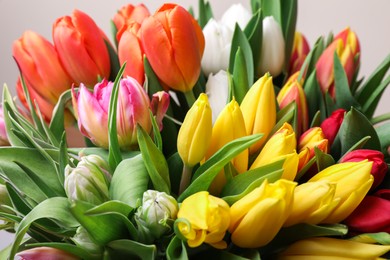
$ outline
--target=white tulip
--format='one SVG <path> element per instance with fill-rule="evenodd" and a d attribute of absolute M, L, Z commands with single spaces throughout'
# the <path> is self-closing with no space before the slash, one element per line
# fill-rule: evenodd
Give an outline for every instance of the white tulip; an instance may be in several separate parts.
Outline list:
<path fill-rule="evenodd" d="M 228 75 L 226 71 L 220 70 L 216 75 L 210 74 L 208 80 L 206 84 L 206 91 L 212 112 L 212 121 L 214 125 L 214 123 L 220 113 L 226 105 L 228 100 L 228 93 L 229 89 L 228 84 Z"/>
<path fill-rule="evenodd" d="M 222 16 L 221 21 L 222 23 L 226 25 L 233 31 L 234 31 L 235 25 L 237 22 L 238 24 L 243 31 L 244 29 L 251 18 L 252 16 L 251 12 L 245 8 L 242 4 L 238 3 L 240 4 L 234 4 L 227 9 Z"/>

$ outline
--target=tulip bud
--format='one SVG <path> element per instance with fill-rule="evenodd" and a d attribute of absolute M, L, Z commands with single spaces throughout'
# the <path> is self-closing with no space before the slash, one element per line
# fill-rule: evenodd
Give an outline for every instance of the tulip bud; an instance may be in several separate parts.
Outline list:
<path fill-rule="evenodd" d="M 169 195 L 164 192 L 159 192 L 155 190 L 148 190 L 143 194 L 142 205 L 138 209 L 135 215 L 135 219 L 137 223 L 140 239 L 142 241 L 145 243 L 153 243 L 154 240 L 158 239 L 172 229 L 173 222 L 176 218 L 178 210 L 178 205 L 176 201 L 173 197 Z"/>
<path fill-rule="evenodd" d="M 68 199 L 85 201 L 95 205 L 101 204 L 109 199 L 108 194 L 109 178 L 106 174 L 108 167 L 107 163 L 103 159 L 96 155 L 88 155 L 81 158 L 81 160 L 75 168 L 67 165 L 65 169 L 65 179 L 64 186 Z"/>
<path fill-rule="evenodd" d="M 150 16 L 149 10 L 147 8 L 144 4 L 133 5 L 131 4 L 127 4 L 123 6 L 122 6 L 113 17 L 113 21 L 118 32 L 119 31 L 123 28 L 122 27 L 130 23 L 135 22 L 139 24 L 141 24 L 146 17 Z M 119 37 L 118 41 L 121 38 Z"/>
<path fill-rule="evenodd" d="M 189 247 L 197 247 L 204 243 L 206 243 L 218 249 L 223 249 L 227 247 L 226 243 L 223 239 L 230 223 L 230 209 L 228 204 L 223 200 L 217 197 L 211 196 L 207 191 L 201 191 L 186 198 L 182 203 L 180 207 L 175 225 L 177 226 L 177 232 L 186 239 Z"/>
<path fill-rule="evenodd" d="M 272 82 L 272 78 L 269 74 L 265 74 L 265 75 L 255 82 L 253 86 L 249 90 L 245 96 L 241 104 L 241 109 L 243 114 L 246 127 L 247 135 L 262 133 L 263 137 L 256 143 L 250 147 L 250 154 L 254 153 L 260 149 L 267 139 L 269 134 L 274 126 L 276 122 L 276 109 L 275 94 L 274 87 Z"/>
<path fill-rule="evenodd" d="M 269 183 L 266 179 L 260 187 L 256 188 L 251 192 L 233 204 L 230 209 L 231 221 L 229 231 L 232 235 L 231 238 L 233 243 L 239 247 L 248 248 L 257 248 L 265 245 L 273 239 L 280 229 L 290 213 L 292 206 L 294 191 L 296 183 L 285 180 L 279 180 L 274 183 Z"/>
<path fill-rule="evenodd" d="M 326 153 L 328 152 L 328 141 L 323 133 L 322 129 L 319 127 L 313 127 L 308 130 L 300 136 L 299 141 L 298 148 L 299 146 L 299 151 L 301 151 L 307 147 L 310 151 L 310 156 L 313 157 L 314 155 L 314 148 L 316 147 L 323 152 Z"/>
<path fill-rule="evenodd" d="M 363 259 L 378 259 L 387 252 L 390 251 L 390 246 L 384 245 L 367 244 L 348 240 L 324 237 L 315 237 L 301 240 L 300 240 L 292 244 L 278 256 L 278 259 L 285 260 L 294 258 L 298 259 Z"/>
<path fill-rule="evenodd" d="M 234 4 L 229 7 L 223 14 L 221 18 L 221 23 L 226 25 L 232 32 L 233 30 L 234 32 L 236 23 L 238 24 L 241 29 L 242 30 L 246 29 L 245 28 L 252 16 L 250 12 L 240 3 L 236 4 Z"/>
<path fill-rule="evenodd" d="M 242 113 L 239 104 L 233 99 L 222 111 L 214 125 L 212 131 L 211 142 L 208 150 L 205 157 L 206 161 L 209 158 L 227 143 L 236 139 L 242 137 L 246 136 L 246 132 L 245 125 Z M 248 148 L 234 158 L 231 161 L 238 173 L 242 173 L 246 171 L 248 166 Z M 213 194 L 219 194 L 226 182 L 224 171 L 223 169 L 216 177 L 212 183 L 209 190 Z"/>
<path fill-rule="evenodd" d="M 375 189 L 383 180 L 388 170 L 388 166 L 386 162 L 384 160 L 384 154 L 381 152 L 375 150 L 365 149 L 359 149 L 350 152 L 346 154 L 342 157 L 341 162 L 358 162 L 366 160 L 373 162 L 371 173 L 372 174 L 374 178 L 374 182 L 371 188 L 371 191 Z"/>
<path fill-rule="evenodd" d="M 177 144 L 178 153 L 186 166 L 192 167 L 201 161 L 205 155 L 211 141 L 212 127 L 212 114 L 208 100 L 207 95 L 202 93 L 193 105 L 188 111 L 178 133 Z"/>
<path fill-rule="evenodd" d="M 298 135 L 303 132 L 307 130 L 309 122 L 308 108 L 307 105 L 306 96 L 301 84 L 296 80 L 288 84 L 284 85 L 278 94 L 277 99 L 280 109 L 282 109 L 291 103 L 295 101 L 297 111 L 298 121 Z"/>
<path fill-rule="evenodd" d="M 212 111 L 212 120 L 213 124 L 222 110 L 223 110 L 226 105 L 228 98 L 229 86 L 228 79 L 228 75 L 226 71 L 221 70 L 215 75 L 211 74 L 209 75 L 206 84 L 206 91 Z"/>
<path fill-rule="evenodd" d="M 74 255 L 62 250 L 54 248 L 48 247 L 38 247 L 34 248 L 22 251 L 16 254 L 14 260 L 34 260 L 38 259 L 53 260 L 79 260 L 80 258 Z"/>
<path fill-rule="evenodd" d="M 106 46 L 107 37 L 103 33 L 102 31 L 88 15 L 76 9 L 71 16 L 65 16 L 57 19 L 53 26 L 53 40 L 60 60 L 65 69 L 77 84 L 82 83 L 92 87 L 98 80 L 98 78 L 108 78 L 110 75 L 110 60 L 108 50 Z"/>
<path fill-rule="evenodd" d="M 262 75 L 267 72 L 276 77 L 281 73 L 284 65 L 285 55 L 285 43 L 282 30 L 279 24 L 272 16 L 268 16 L 263 19 L 263 33 L 261 51 L 259 62 L 259 68 L 258 75 Z"/>
<path fill-rule="evenodd" d="M 163 128 L 163 124 L 162 122 L 165 115 L 169 107 L 170 101 L 170 97 L 168 93 L 163 91 L 160 91 L 153 94 L 150 106 L 153 114 L 154 115 L 156 116 L 156 121 L 159 127 L 160 132 Z"/>
<path fill-rule="evenodd" d="M 0 105 L 0 146 L 8 146 L 10 145 L 8 139 L 8 137 L 6 129 L 5 121 L 4 120 L 3 107 L 4 106 Z"/>
<path fill-rule="evenodd" d="M 166 4 L 159 8 L 154 15 L 147 18 L 143 21 L 140 34 L 143 48 L 152 68 L 161 81 L 169 87 L 175 90 L 183 92 L 187 92 L 191 90 L 198 79 L 201 68 L 201 60 L 204 49 L 204 37 L 201 28 L 190 14 L 183 7 L 173 4 Z"/>
<path fill-rule="evenodd" d="M 283 179 L 292 180 L 295 178 L 297 171 L 299 160 L 298 154 L 296 152 L 296 139 L 295 134 L 290 124 L 286 123 L 267 141 L 267 142 L 253 163 L 250 169 L 254 169 L 283 159 L 285 160 L 283 166 L 284 171 L 282 177 Z"/>
<path fill-rule="evenodd" d="M 205 48 L 203 57 L 201 63 L 203 72 L 207 75 L 212 73 L 214 74 L 221 70 L 227 70 L 229 65 L 229 60 L 231 47 L 231 43 L 233 35 L 233 31 L 226 25 L 222 23 L 219 23 L 212 18 L 208 22 L 203 29 L 203 33 L 205 38 Z"/>
<path fill-rule="evenodd" d="M 310 48 L 306 38 L 305 37 L 302 33 L 296 31 L 294 36 L 294 40 L 292 52 L 290 59 L 289 71 L 288 75 L 292 75 L 296 72 L 300 70 L 306 58 L 306 57 L 310 51 Z"/>
<path fill-rule="evenodd" d="M 77 246 L 78 247 L 83 249 L 94 255 L 98 255 L 102 254 L 102 250 L 103 251 L 101 246 L 99 246 L 92 241 L 89 235 L 87 230 L 83 227 L 81 226 L 77 228 L 76 233 L 71 239 Z"/>
<path fill-rule="evenodd" d="M 325 181 L 319 181 L 315 182 L 304 183 L 300 185 L 295 188 L 294 195 L 293 204 L 291 212 L 284 224 L 286 227 L 301 223 L 316 224 L 320 223 L 324 219 L 329 215 L 338 204 L 340 200 L 339 198 L 334 198 L 336 188 L 336 184 Z"/>
<path fill-rule="evenodd" d="M 326 168 L 311 178 L 308 182 L 318 181 L 322 180 L 336 183 L 335 199 L 340 198 L 340 202 L 333 212 L 324 219 L 321 223 L 337 223 L 343 220 L 351 214 L 363 199 L 371 187 L 373 182 L 373 178 L 371 174 L 372 162 L 364 161 L 359 162 L 351 162 L 339 163 Z"/>
<path fill-rule="evenodd" d="M 346 110 L 342 109 L 337 109 L 327 118 L 322 122 L 320 126 L 326 139 L 328 139 L 328 143 L 329 147 L 332 145 L 341 125 L 343 121 Z"/>

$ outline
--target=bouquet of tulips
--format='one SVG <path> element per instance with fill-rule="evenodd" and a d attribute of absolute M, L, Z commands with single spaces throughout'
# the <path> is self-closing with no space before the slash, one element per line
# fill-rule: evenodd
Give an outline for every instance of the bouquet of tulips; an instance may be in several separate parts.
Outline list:
<path fill-rule="evenodd" d="M 0 139 L 0 209 L 1 229 L 15 233 L 14 241 L 0 252 L 1 259 L 230 259 L 376 259 L 390 251 L 390 185 L 388 171 L 390 132 L 389 114 L 374 117 L 375 110 L 383 92 L 389 83 L 390 54 L 367 79 L 359 77 L 360 47 L 357 35 L 349 27 L 334 36 L 320 37 L 311 48 L 302 34 L 295 31 L 297 15 L 297 0 L 251 1 L 252 13 L 239 5 L 232 5 L 220 19 L 214 18 L 210 3 L 200 0 L 198 14 L 175 4 L 164 4 L 152 15 L 144 5 L 125 5 L 113 17 L 114 42 L 110 40 L 87 14 L 77 10 L 72 15 L 58 18 L 53 25 L 53 44 L 35 32 L 27 31 L 13 45 L 13 55 L 20 69 L 17 91 L 20 102 L 16 102 L 5 85 L 3 93 Z M 68 132 L 76 126 L 85 139 L 85 145 L 68 146 L 75 135 Z"/>

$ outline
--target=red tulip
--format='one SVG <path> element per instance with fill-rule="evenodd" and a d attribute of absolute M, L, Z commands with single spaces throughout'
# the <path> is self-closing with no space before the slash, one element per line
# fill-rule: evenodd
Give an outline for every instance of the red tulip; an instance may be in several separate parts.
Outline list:
<path fill-rule="evenodd" d="M 201 28 L 190 14 L 182 7 L 175 4 L 164 4 L 154 15 L 145 19 L 141 27 L 141 40 L 146 55 L 155 73 L 164 84 L 173 89 L 178 91 L 187 92 L 191 90 L 195 84 L 199 76 L 201 69 L 201 61 L 204 49 L 204 37 Z"/>
<path fill-rule="evenodd" d="M 346 110 L 342 109 L 337 109 L 327 118 L 322 122 L 320 127 L 321 127 L 326 139 L 328 139 L 329 147 L 332 145 L 341 125 L 343 121 Z"/>
<path fill-rule="evenodd" d="M 65 69 L 75 81 L 77 84 L 82 83 L 91 86 L 98 82 L 98 79 L 108 78 L 110 75 L 110 60 L 108 50 L 105 42 L 107 38 L 92 19 L 86 14 L 76 9 L 71 16 L 65 16 L 57 19 L 54 24 L 52 33 L 55 47 L 58 53 L 60 59 Z"/>
<path fill-rule="evenodd" d="M 387 164 L 384 160 L 384 155 L 382 152 L 374 150 L 366 149 L 358 149 L 360 150 L 355 150 L 346 154 L 341 160 L 341 162 L 357 162 L 365 160 L 372 161 L 373 163 L 372 169 L 371 172 L 374 178 L 374 182 L 370 190 L 374 190 L 383 180 L 388 170 L 388 168 Z"/>
<path fill-rule="evenodd" d="M 113 18 L 113 21 L 117 30 L 118 31 L 119 31 L 127 24 L 134 22 L 141 24 L 146 17 L 150 16 L 150 12 L 144 4 L 133 5 L 131 4 L 127 4 L 120 8 Z"/>
<path fill-rule="evenodd" d="M 289 74 L 287 75 L 292 75 L 296 72 L 300 70 L 305 60 L 307 55 L 310 51 L 310 47 L 307 41 L 307 40 L 303 34 L 299 32 L 295 32 L 293 47 L 291 57 L 290 56 Z"/>

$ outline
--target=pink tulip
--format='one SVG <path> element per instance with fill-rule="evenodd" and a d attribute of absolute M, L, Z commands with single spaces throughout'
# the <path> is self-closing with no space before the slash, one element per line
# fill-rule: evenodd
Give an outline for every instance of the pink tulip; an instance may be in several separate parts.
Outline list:
<path fill-rule="evenodd" d="M 69 253 L 55 248 L 45 247 L 36 247 L 38 248 L 34 248 L 22 251 L 16 254 L 15 259 L 16 260 L 34 260 L 38 259 L 45 260 L 76 260 L 81 259 Z"/>
<path fill-rule="evenodd" d="M 3 106 L 0 105 L 0 146 L 8 146 L 9 144 L 6 128 L 5 121 L 4 122 Z"/>
<path fill-rule="evenodd" d="M 153 94 L 150 106 L 153 114 L 154 115 L 156 116 L 156 120 L 159 127 L 160 131 L 163 129 L 163 125 L 162 121 L 168 109 L 170 102 L 170 97 L 168 93 L 164 91 L 160 91 L 158 92 Z"/>
<path fill-rule="evenodd" d="M 342 109 L 337 109 L 327 118 L 322 122 L 320 127 L 321 127 L 326 139 L 328 139 L 329 148 L 332 145 L 341 125 L 343 121 L 346 110 Z"/>

